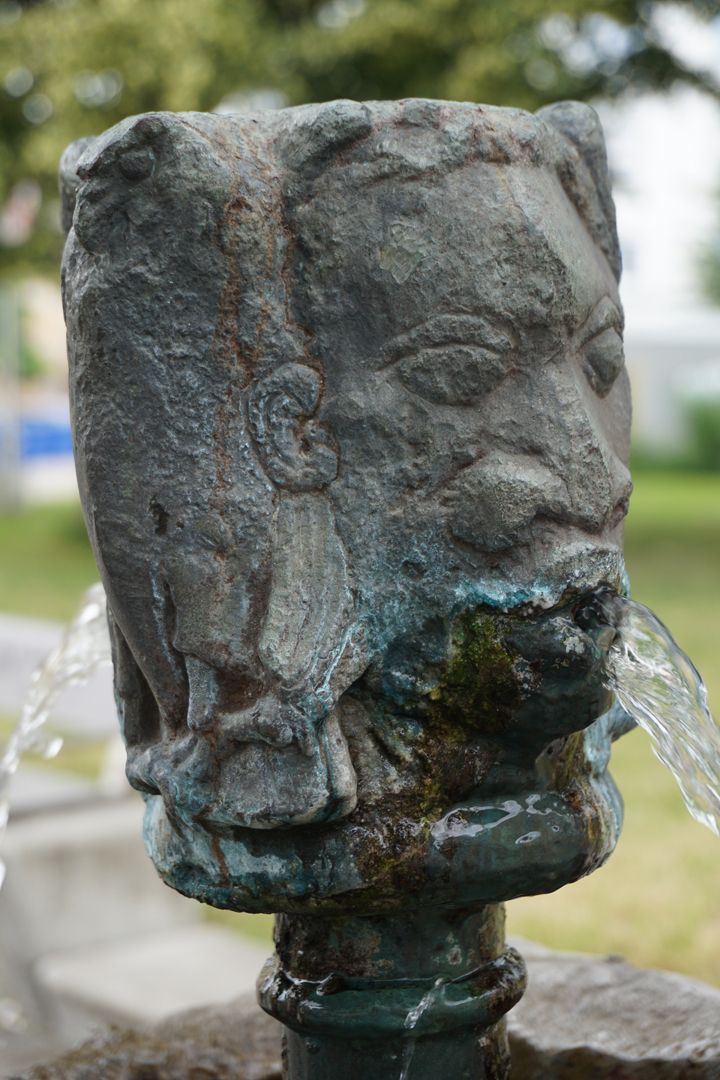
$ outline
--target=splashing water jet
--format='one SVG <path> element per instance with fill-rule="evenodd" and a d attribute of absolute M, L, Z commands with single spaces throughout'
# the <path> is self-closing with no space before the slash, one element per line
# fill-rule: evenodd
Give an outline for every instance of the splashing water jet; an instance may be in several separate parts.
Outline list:
<path fill-rule="evenodd" d="M 11 783 L 24 754 L 33 751 L 48 759 L 56 757 L 63 745 L 62 737 L 55 735 L 47 735 L 44 728 L 58 698 L 69 687 L 87 682 L 98 668 L 111 662 L 110 644 L 108 635 L 105 594 L 102 585 L 97 583 L 88 590 L 76 615 L 67 627 L 59 644 L 33 673 L 18 724 L 10 736 L 0 758 L 0 839 L 6 827 L 9 814 L 9 798 Z M 5 867 L 0 859 L 0 888 L 5 875 Z"/>
<path fill-rule="evenodd" d="M 580 624 L 606 626 L 614 635 L 609 649 L 607 662 L 608 684 L 625 710 L 651 738 L 655 754 L 672 773 L 680 789 L 686 806 L 692 817 L 720 837 L 720 730 L 709 709 L 705 684 L 693 663 L 677 643 L 668 629 L 652 611 L 641 603 L 603 590 L 590 598 L 577 610 L 576 619 Z"/>
<path fill-rule="evenodd" d="M 0 843 L 6 830 L 9 817 L 11 784 L 25 753 L 33 751 L 48 759 L 55 758 L 63 747 L 61 736 L 45 734 L 45 725 L 59 696 L 69 687 L 86 683 L 98 668 L 111 662 L 110 642 L 107 627 L 106 599 L 102 585 L 98 582 L 86 592 L 78 612 L 66 628 L 59 644 L 34 671 L 17 725 L 8 740 L 0 757 Z M 26 1022 L 18 1003 L 9 997 L 0 998 L 0 1032 L 11 1033 L 24 1030 Z M 6 866 L 0 857 L 0 890 L 5 880 Z"/>

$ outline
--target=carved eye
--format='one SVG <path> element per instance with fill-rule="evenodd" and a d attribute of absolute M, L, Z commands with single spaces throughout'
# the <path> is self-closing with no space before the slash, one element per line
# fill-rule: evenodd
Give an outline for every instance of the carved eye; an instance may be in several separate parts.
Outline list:
<path fill-rule="evenodd" d="M 441 346 L 426 347 L 398 362 L 395 370 L 401 382 L 410 390 L 426 400 L 451 405 L 469 404 L 475 399 L 492 391 L 499 383 L 508 371 L 507 359 L 496 352 L 475 346 L 450 344 Z"/>
<path fill-rule="evenodd" d="M 624 355 L 622 339 L 617 329 L 609 327 L 598 334 L 587 343 L 583 350 L 583 359 L 588 380 L 598 396 L 603 397 L 607 395 L 624 365 Z"/>
<path fill-rule="evenodd" d="M 153 172 L 155 160 L 152 150 L 148 147 L 131 149 L 121 156 L 118 162 L 118 166 L 122 174 L 129 180 L 138 181 L 146 178 Z"/>

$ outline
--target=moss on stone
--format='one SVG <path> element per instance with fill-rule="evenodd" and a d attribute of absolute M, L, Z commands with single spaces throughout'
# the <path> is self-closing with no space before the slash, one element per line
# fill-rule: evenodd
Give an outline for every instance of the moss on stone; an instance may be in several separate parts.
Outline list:
<path fill-rule="evenodd" d="M 505 728 L 519 699 L 518 680 L 513 658 L 504 642 L 505 617 L 476 609 L 464 612 L 458 617 L 453 627 L 449 660 L 436 685 L 430 693 L 431 713 L 434 728 L 441 726 L 449 739 L 464 740 L 462 727 L 482 728 L 487 734 Z"/>

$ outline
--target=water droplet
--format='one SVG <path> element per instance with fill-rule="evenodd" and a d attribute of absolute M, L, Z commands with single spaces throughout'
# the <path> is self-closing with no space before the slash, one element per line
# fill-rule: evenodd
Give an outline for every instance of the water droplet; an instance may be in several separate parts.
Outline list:
<path fill-rule="evenodd" d="M 62 748 L 63 744 L 63 740 L 61 736 L 56 736 L 48 741 L 42 751 L 42 754 L 45 759 L 52 759 L 56 757 Z"/>
<path fill-rule="evenodd" d="M 21 66 L 12 69 L 5 77 L 4 84 L 6 90 L 12 97 L 21 97 L 27 93 L 32 89 L 34 82 L 34 77 L 31 71 L 27 67 Z"/>
<path fill-rule="evenodd" d="M 408 1034 L 403 1049 L 403 1055 L 402 1068 L 399 1080 L 408 1080 L 411 1063 L 414 1055 L 416 1044 L 416 1038 L 414 1034 L 424 1015 L 431 1007 L 436 999 L 441 993 L 447 981 L 447 977 L 439 976 L 425 993 L 417 1005 L 408 1012 L 404 1025 L 405 1030 Z"/>
<path fill-rule="evenodd" d="M 45 122 L 52 116 L 53 110 L 53 104 L 50 98 L 46 94 L 38 93 L 25 99 L 22 106 L 22 112 L 26 119 L 32 124 L 39 125 Z"/>
<path fill-rule="evenodd" d="M 20 1032 L 26 1029 L 27 1023 L 19 1003 L 10 998 L 0 998 L 0 1029 L 9 1032 Z"/>

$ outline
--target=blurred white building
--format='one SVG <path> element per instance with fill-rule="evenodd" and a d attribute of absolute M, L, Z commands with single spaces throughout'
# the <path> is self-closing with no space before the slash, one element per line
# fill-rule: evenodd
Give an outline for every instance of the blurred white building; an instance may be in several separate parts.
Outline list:
<path fill-rule="evenodd" d="M 622 291 L 626 314 L 626 353 L 634 390 L 634 437 L 637 444 L 651 450 L 668 451 L 682 447 L 687 440 L 684 402 L 689 398 L 720 398 L 720 307 L 713 307 L 703 295 L 699 265 L 702 251 L 720 232 L 720 108 L 707 96 L 688 88 L 679 88 L 666 96 L 646 95 L 620 105 L 601 108 L 614 178 L 619 230 L 624 259 Z M 717 36 L 715 65 L 720 72 L 720 31 Z"/>

